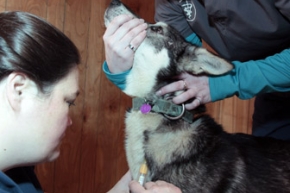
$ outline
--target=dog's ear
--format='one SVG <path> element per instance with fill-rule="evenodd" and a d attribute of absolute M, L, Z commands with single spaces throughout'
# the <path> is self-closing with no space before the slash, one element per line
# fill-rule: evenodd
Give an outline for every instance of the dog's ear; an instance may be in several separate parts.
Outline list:
<path fill-rule="evenodd" d="M 206 49 L 190 45 L 191 46 L 187 46 L 183 55 L 179 61 L 179 63 L 178 67 L 183 69 L 179 70 L 184 71 L 194 74 L 198 74 L 205 73 L 213 75 L 218 75 L 223 74 L 233 69 L 233 65 L 227 61 L 219 57 L 214 55 L 206 50 Z"/>

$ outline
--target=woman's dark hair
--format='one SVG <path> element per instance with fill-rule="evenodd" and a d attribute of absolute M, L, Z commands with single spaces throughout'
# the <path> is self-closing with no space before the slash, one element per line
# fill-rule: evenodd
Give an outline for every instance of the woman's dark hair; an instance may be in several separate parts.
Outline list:
<path fill-rule="evenodd" d="M 66 76 L 74 66 L 80 63 L 80 58 L 78 50 L 71 40 L 67 37 L 59 30 L 44 20 L 34 15 L 25 12 L 13 11 L 11 12 L 4 12 L 0 13 L 0 80 L 7 75 L 14 71 L 22 72 L 29 76 L 33 80 L 34 80 L 41 90 L 44 91 L 44 87 L 48 87 Z"/>

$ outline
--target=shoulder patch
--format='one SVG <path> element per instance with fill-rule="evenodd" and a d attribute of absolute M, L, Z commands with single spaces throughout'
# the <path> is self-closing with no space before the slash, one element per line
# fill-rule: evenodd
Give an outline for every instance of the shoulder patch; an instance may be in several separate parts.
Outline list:
<path fill-rule="evenodd" d="M 182 7 L 184 15 L 186 16 L 187 20 L 187 21 L 191 22 L 195 20 L 196 16 L 196 8 L 194 3 L 193 0 L 179 0 L 180 6 Z"/>

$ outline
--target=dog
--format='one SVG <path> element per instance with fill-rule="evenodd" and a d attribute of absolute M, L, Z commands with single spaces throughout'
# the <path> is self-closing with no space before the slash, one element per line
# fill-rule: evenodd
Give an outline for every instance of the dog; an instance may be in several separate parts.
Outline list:
<path fill-rule="evenodd" d="M 173 184 L 181 189 L 183 193 L 271 193 L 276 192 L 283 193 L 290 192 L 290 142 L 268 138 L 262 138 L 240 133 L 232 134 L 225 132 L 220 124 L 215 122 L 213 118 L 203 112 L 202 106 L 198 109 L 191 111 L 184 110 L 184 105 L 174 105 L 170 99 L 184 91 L 180 91 L 162 96 L 156 95 L 156 91 L 173 81 L 172 78 L 181 73 L 186 72 L 196 75 L 207 73 L 209 76 L 227 73 L 234 67 L 231 63 L 219 57 L 212 54 L 205 49 L 187 43 L 178 33 L 175 29 L 165 23 L 160 22 L 155 24 L 148 24 L 147 35 L 145 39 L 135 52 L 133 67 L 126 79 L 126 87 L 123 91 L 133 98 L 133 106 L 126 114 L 125 147 L 128 165 L 134 179 L 138 179 L 140 166 L 145 162 L 148 168 L 147 181 L 163 180 Z M 112 0 L 104 15 L 106 27 L 113 18 L 121 14 L 129 14 L 133 17 L 138 17 L 118 0 Z"/>

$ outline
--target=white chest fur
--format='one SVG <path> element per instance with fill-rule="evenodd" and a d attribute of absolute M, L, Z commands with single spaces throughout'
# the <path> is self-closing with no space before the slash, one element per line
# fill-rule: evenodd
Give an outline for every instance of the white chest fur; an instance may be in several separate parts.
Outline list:
<path fill-rule="evenodd" d="M 149 113 L 145 115 L 138 111 L 139 112 L 135 112 L 127 113 L 126 124 L 126 147 L 127 160 L 134 179 L 137 179 L 139 171 L 140 165 L 144 162 L 145 158 L 144 149 L 144 131 L 151 131 L 156 129 L 160 124 L 163 119 L 163 116 L 154 114 L 153 113 Z M 149 172 L 147 176 L 150 176 Z"/>

